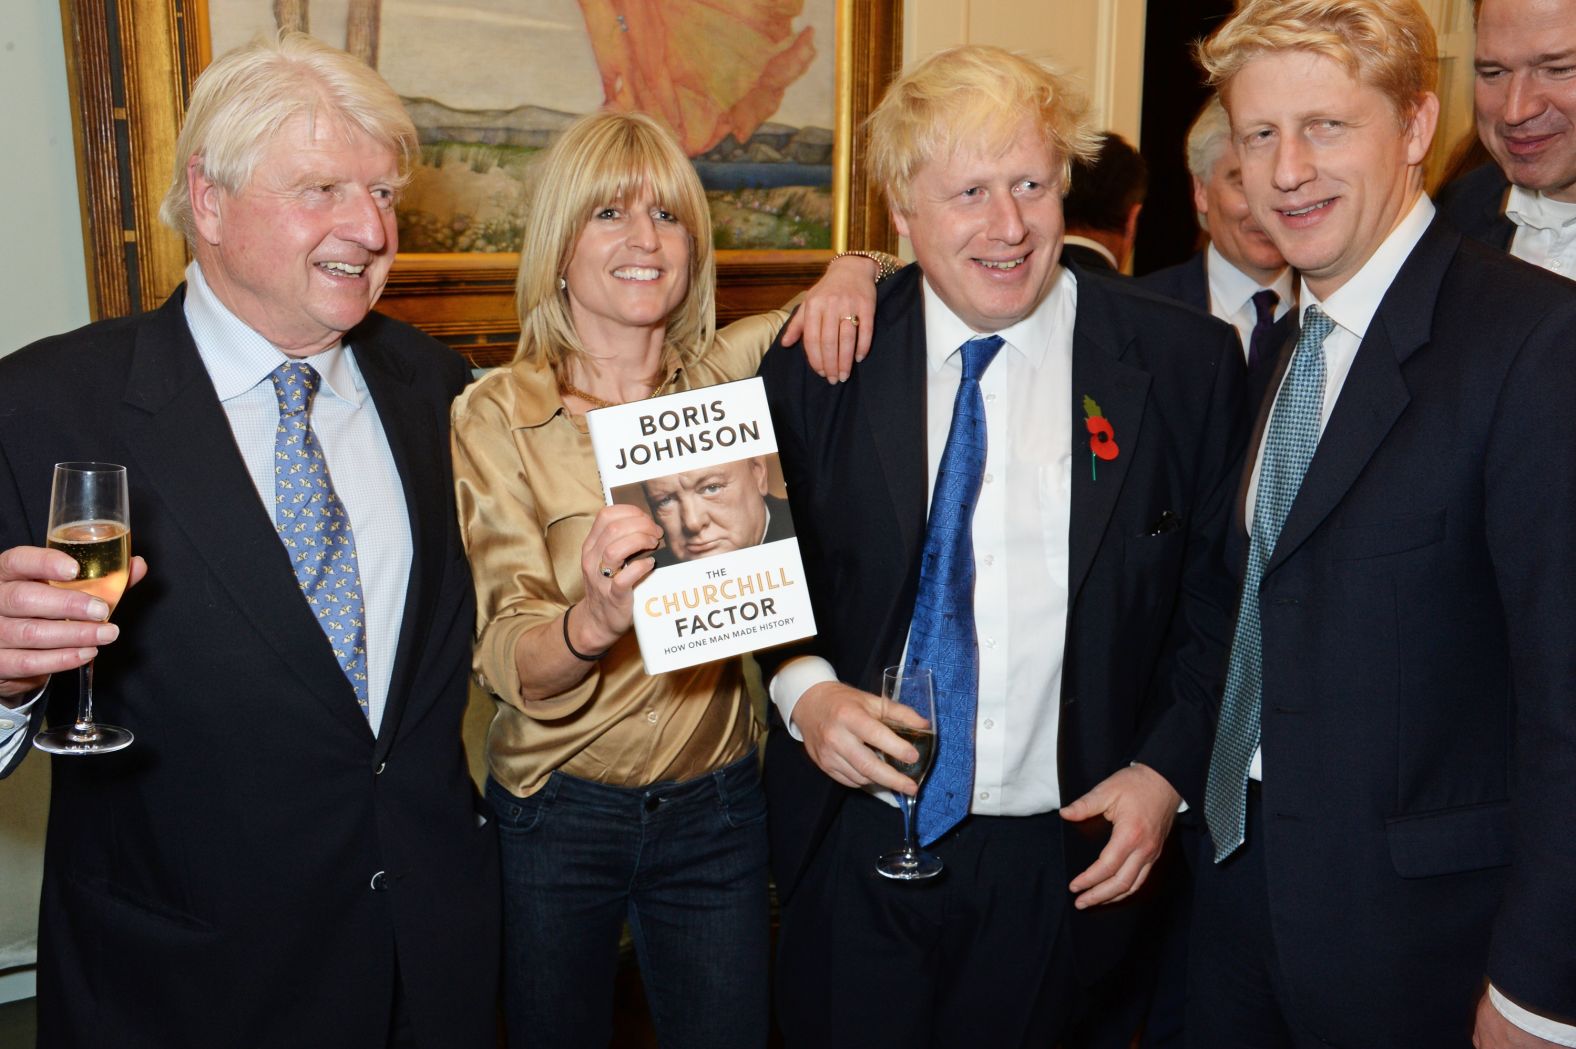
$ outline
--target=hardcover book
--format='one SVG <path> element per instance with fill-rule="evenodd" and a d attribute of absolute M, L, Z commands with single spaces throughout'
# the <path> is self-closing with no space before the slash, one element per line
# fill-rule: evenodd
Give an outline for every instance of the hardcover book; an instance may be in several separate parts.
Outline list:
<path fill-rule="evenodd" d="M 657 673 L 734 656 L 814 635 L 815 627 L 762 380 L 752 378 L 587 412 L 586 416 L 607 503 L 632 504 L 648 511 L 663 530 L 665 540 L 655 553 L 656 567 L 634 591 L 634 625 L 647 672 Z"/>

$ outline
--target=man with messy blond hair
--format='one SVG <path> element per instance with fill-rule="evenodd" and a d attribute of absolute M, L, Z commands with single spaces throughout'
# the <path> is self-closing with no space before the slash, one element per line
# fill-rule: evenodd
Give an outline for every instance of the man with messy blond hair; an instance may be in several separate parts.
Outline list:
<path fill-rule="evenodd" d="M 1183 795 L 1197 802 L 1231 601 L 1219 545 L 1242 360 L 1226 325 L 1060 261 L 1068 164 L 1094 142 L 1066 82 L 1036 62 L 1000 48 L 963 47 L 929 57 L 893 86 L 869 122 L 873 170 L 918 258 L 879 292 L 875 351 L 845 384 L 820 384 L 778 348 L 762 363 L 820 636 L 809 644 L 761 656 L 780 730 L 770 733 L 766 764 L 774 870 L 782 901 L 778 1015 L 790 1047 L 1051 1046 L 1077 1021 L 1146 913 L 1139 897 Z M 875 872 L 876 856 L 900 839 L 895 793 L 916 794 L 916 784 L 881 758 L 914 761 L 918 755 L 879 718 L 882 669 L 900 663 L 933 669 L 937 686 L 937 766 L 918 795 L 919 841 L 946 865 L 932 881 L 887 880 Z"/>
<path fill-rule="evenodd" d="M 1576 565 L 1576 430 L 1567 423 L 1576 383 L 1567 355 L 1576 324 L 1576 289 L 1457 235 L 1422 191 L 1423 164 L 1437 120 L 1434 31 L 1416 0 L 1250 0 L 1199 49 L 1202 63 L 1225 101 L 1252 214 L 1301 277 L 1299 337 L 1276 380 L 1249 448 L 1232 544 L 1243 583 L 1203 805 L 1215 860 L 1197 870 L 1188 1034 L 1201 1049 L 1336 1045 L 1354 1048 L 1576 1045 L 1576 908 L 1576 847 L 1559 831 L 1576 805 L 1576 693 L 1568 663 L 1576 641 L 1570 586 Z"/>

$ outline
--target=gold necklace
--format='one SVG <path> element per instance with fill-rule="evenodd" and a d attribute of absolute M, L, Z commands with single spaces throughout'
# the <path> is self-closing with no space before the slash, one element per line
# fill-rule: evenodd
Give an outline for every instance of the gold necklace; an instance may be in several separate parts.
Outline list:
<path fill-rule="evenodd" d="M 614 407 L 626 402 L 610 402 L 575 386 L 566 379 L 560 379 L 558 385 L 561 395 L 575 396 L 597 408 L 605 408 Z M 664 382 L 654 386 L 649 394 L 643 399 L 649 399 L 658 395 L 668 382 Z"/>

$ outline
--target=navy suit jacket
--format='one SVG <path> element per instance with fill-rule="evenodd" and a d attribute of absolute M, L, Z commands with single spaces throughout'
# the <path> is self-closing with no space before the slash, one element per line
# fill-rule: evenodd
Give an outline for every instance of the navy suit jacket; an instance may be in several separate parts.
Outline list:
<path fill-rule="evenodd" d="M 1234 480 L 1232 442 L 1242 368 L 1229 326 L 1115 280 L 1077 270 L 1078 298 L 1072 364 L 1074 462 L 1082 464 L 1090 446 L 1080 399 L 1092 395 L 1114 427 L 1120 454 L 1098 469 L 1074 469 L 1069 544 L 1069 612 L 1065 646 L 1062 694 L 1042 697 L 1049 716 L 1060 717 L 1058 771 L 1063 799 L 1070 801 L 1131 761 L 1148 763 L 1190 799 L 1201 791 L 1234 603 L 1222 545 Z M 828 385 L 805 366 L 802 353 L 773 346 L 762 365 L 819 633 L 808 645 L 757 653 L 767 680 L 786 657 L 810 651 L 829 659 L 843 682 L 875 693 L 883 669 L 900 661 L 917 590 L 929 487 L 926 447 L 926 362 L 920 267 L 911 264 L 879 287 L 873 351 L 844 384 Z M 769 736 L 765 766 L 775 878 L 779 891 L 790 904 L 799 877 L 849 791 L 828 778 L 780 725 Z M 1075 948 L 1083 975 L 1092 980 L 1122 955 L 1139 912 L 1121 904 L 1074 915 Z M 1068 824 L 1061 837 L 1069 877 L 1094 861 L 1109 831 Z"/>
<path fill-rule="evenodd" d="M 110 756 L 54 760 L 40 921 L 39 1044 L 46 1047 L 350 1046 L 383 1049 L 397 977 L 418 1042 L 492 1049 L 500 930 L 496 842 L 470 778 L 460 736 L 474 617 L 472 589 L 457 530 L 449 465 L 448 405 L 469 376 L 461 359 L 413 329 L 373 313 L 348 336 L 387 435 L 409 512 L 413 559 L 387 705 L 376 739 L 299 588 L 184 321 L 182 289 L 155 312 L 101 323 L 35 344 L 0 360 L 0 548 L 43 542 L 53 462 L 102 459 L 128 467 L 132 548 L 150 567 L 114 612 L 123 634 L 97 658 L 97 712 L 137 734 L 131 748 Z M 58 675 L 47 702 L 51 722 L 71 720 L 77 675 Z"/>
<path fill-rule="evenodd" d="M 1510 183 L 1496 163 L 1490 162 L 1460 176 L 1440 190 L 1435 201 L 1438 209 L 1451 224 L 1463 234 L 1506 252 L 1510 250 L 1516 226 L 1506 215 L 1504 208 Z"/>
<path fill-rule="evenodd" d="M 1156 293 L 1209 313 L 1211 309 L 1207 270 L 1207 249 L 1198 252 L 1184 262 L 1149 273 L 1136 279 L 1140 285 Z M 1294 343 L 1297 319 L 1296 310 L 1290 310 L 1274 324 L 1271 344 L 1277 348 L 1276 356 L 1264 366 L 1248 373 L 1246 395 L 1243 400 L 1245 416 L 1244 425 L 1249 425 L 1262 406 L 1273 378 L 1282 370 L 1281 358 Z"/>
<path fill-rule="evenodd" d="M 1566 832 L 1576 808 L 1576 601 L 1576 429 L 1570 421 L 1576 386 L 1570 355 L 1576 332 L 1576 287 L 1461 236 L 1436 217 L 1387 291 L 1354 361 L 1262 579 L 1264 839 L 1270 918 L 1290 1008 L 1330 1045 L 1465 1046 L 1485 974 L 1507 995 L 1548 1016 L 1576 1018 L 1576 838 Z M 1232 535 L 1234 564 L 1245 560 L 1245 471 Z"/>

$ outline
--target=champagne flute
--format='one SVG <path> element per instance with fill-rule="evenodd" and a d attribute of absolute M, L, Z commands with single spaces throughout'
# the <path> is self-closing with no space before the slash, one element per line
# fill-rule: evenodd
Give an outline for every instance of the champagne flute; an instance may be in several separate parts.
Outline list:
<path fill-rule="evenodd" d="M 892 667 L 883 671 L 882 694 L 884 711 L 889 703 L 902 704 L 926 718 L 926 726 L 918 729 L 884 716 L 883 723 L 918 751 L 918 760 L 905 762 L 882 752 L 883 760 L 921 786 L 933 762 L 936 742 L 935 725 L 934 688 L 930 669 L 915 667 Z M 904 818 L 904 843 L 901 848 L 881 854 L 876 869 L 879 874 L 896 880 L 920 880 L 938 875 L 944 867 L 941 859 L 918 848 L 915 835 L 916 797 L 900 793 L 899 798 Z"/>
<path fill-rule="evenodd" d="M 124 466 L 93 462 L 68 462 L 55 465 L 46 546 L 70 554 L 79 565 L 76 579 L 52 584 L 63 588 L 84 591 L 106 602 L 112 612 L 129 583 L 129 517 L 127 475 Z M 52 728 L 37 735 L 33 742 L 40 750 L 59 755 L 107 754 L 130 746 L 134 735 L 124 728 L 95 722 L 92 713 L 93 664 L 91 660 L 80 668 L 77 718 L 72 725 Z"/>

